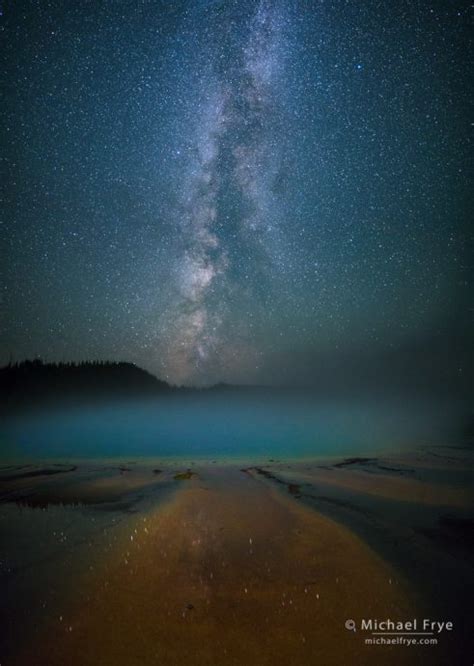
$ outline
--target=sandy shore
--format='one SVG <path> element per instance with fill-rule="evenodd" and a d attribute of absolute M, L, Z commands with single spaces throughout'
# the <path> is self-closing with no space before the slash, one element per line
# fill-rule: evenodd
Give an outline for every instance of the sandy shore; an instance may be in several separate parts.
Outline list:
<path fill-rule="evenodd" d="M 20 509 L 5 504 L 0 520 L 9 521 L 11 540 L 20 543 L 19 535 L 29 533 L 37 559 L 5 577 L 11 584 L 4 611 L 11 631 L 16 631 L 22 618 L 28 640 L 14 639 L 2 665 L 75 666 L 159 664 L 172 665 L 336 665 L 447 664 L 452 654 L 452 644 L 442 636 L 438 646 L 367 645 L 370 632 L 351 632 L 343 626 L 347 619 L 371 618 L 401 620 L 430 617 L 430 601 L 421 594 L 416 578 L 407 577 L 399 567 L 342 520 L 334 520 L 307 503 L 293 479 L 309 476 L 304 465 L 278 465 L 267 475 L 238 466 L 206 464 L 191 469 L 161 465 L 159 469 L 131 466 L 78 471 L 28 476 L 7 480 L 8 498 L 16 487 Z M 26 506 L 41 507 L 46 497 L 56 504 L 45 510 Z M 374 486 L 368 482 L 367 497 L 374 503 Z M 29 595 L 30 603 L 26 615 L 20 605 Z M 9 604 L 19 601 L 20 612 Z M 57 591 L 48 597 L 45 588 Z M 75 506 L 67 508 L 65 497 Z M 390 492 L 398 488 L 394 479 Z M 337 482 L 333 492 L 341 492 Z"/>
<path fill-rule="evenodd" d="M 71 595 L 70 608 L 48 628 L 42 640 L 26 649 L 15 663 L 58 664 L 247 664 L 399 664 L 401 647 L 365 646 L 362 637 L 343 628 L 346 618 L 377 617 L 407 618 L 416 615 L 416 600 L 395 572 L 349 531 L 236 470 L 210 470 L 180 488 L 174 498 L 157 510 L 135 518 L 99 571 L 73 583 L 78 586 L 77 594 Z M 415 663 L 414 651 L 404 655 L 404 663 Z"/>

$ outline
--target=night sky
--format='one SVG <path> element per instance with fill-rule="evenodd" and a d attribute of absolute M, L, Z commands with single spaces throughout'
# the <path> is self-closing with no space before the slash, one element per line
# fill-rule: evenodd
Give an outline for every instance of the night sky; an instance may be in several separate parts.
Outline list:
<path fill-rule="evenodd" d="M 461 2 L 304 0 L 148 1 L 144 0 L 8 1 L 2 2 L 0 63 L 3 95 L 0 127 L 2 151 L 2 302 L 1 363 L 39 356 L 46 360 L 115 359 L 132 361 L 175 384 L 308 382 L 348 368 L 362 375 L 376 363 L 389 377 L 400 364 L 414 371 L 438 361 L 451 378 L 465 373 L 468 308 L 467 240 L 468 204 L 468 118 L 467 5 Z"/>

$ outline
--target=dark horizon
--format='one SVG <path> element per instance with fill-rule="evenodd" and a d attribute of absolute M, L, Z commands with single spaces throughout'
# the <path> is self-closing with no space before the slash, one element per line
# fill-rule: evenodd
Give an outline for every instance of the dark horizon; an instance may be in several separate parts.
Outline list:
<path fill-rule="evenodd" d="M 38 356 L 22 360 L 11 357 L 3 367 L 38 360 L 45 364 L 65 364 L 98 363 L 129 364 L 141 369 L 171 387 L 195 389 L 214 387 L 219 385 L 316 390 L 332 392 L 345 388 L 350 391 L 360 390 L 365 391 L 377 390 L 398 393 L 419 391 L 423 395 L 448 395 L 469 401 L 472 392 L 473 370 L 470 331 L 468 325 L 455 333 L 451 330 L 438 335 L 434 332 L 401 345 L 369 350 L 365 348 L 346 350 L 334 350 L 330 353 L 316 350 L 311 355 L 301 352 L 293 351 L 293 369 L 289 371 L 281 357 L 275 357 L 272 369 L 267 382 L 235 382 L 217 381 L 205 384 L 193 383 L 174 384 L 146 367 L 126 358 L 76 358 L 55 360 Z"/>

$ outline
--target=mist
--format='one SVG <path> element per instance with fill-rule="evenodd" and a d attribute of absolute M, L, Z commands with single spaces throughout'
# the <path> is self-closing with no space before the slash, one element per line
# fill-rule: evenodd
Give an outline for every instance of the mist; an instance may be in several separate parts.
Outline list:
<path fill-rule="evenodd" d="M 9 457 L 82 457 L 141 456 L 241 458 L 252 456 L 292 457 L 331 456 L 379 451 L 399 451 L 426 444 L 446 443 L 458 437 L 466 419 L 462 404 L 447 400 L 362 397 L 358 399 L 329 398 L 323 399 L 308 391 L 224 388 L 220 390 L 156 397 L 47 406 L 5 417 L 1 431 L 3 455 Z"/>

